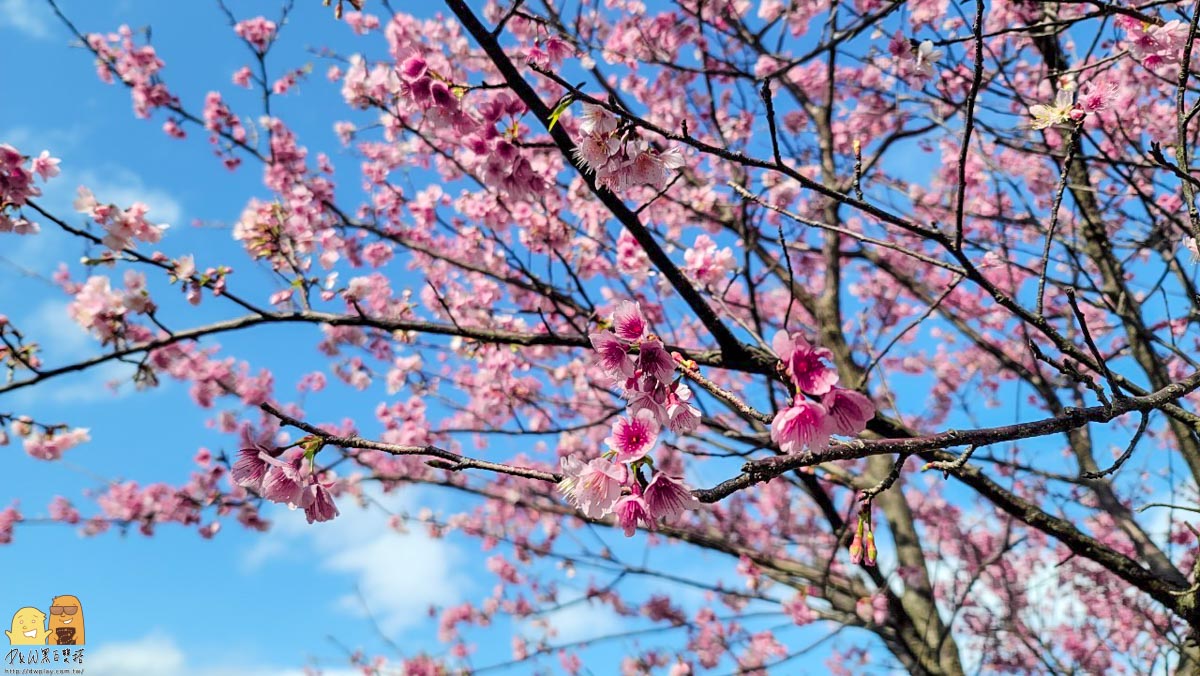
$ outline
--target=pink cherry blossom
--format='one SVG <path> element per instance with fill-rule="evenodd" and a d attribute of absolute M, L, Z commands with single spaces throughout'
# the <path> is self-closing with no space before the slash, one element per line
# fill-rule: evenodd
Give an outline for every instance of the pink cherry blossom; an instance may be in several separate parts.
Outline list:
<path fill-rule="evenodd" d="M 618 123 L 617 119 L 602 106 L 585 103 L 582 107 L 582 113 L 580 117 L 580 131 L 584 134 L 590 136 L 602 136 L 616 131 Z"/>
<path fill-rule="evenodd" d="M 659 434 L 659 425 L 649 412 L 640 412 L 632 417 L 624 416 L 617 418 L 613 424 L 611 435 L 604 441 L 608 448 L 616 453 L 616 459 L 621 462 L 630 462 L 639 460 L 647 455 L 653 448 Z"/>
<path fill-rule="evenodd" d="M 589 518 L 598 519 L 609 513 L 617 502 L 628 479 L 628 471 L 625 465 L 612 462 L 603 458 L 596 458 L 585 464 L 571 455 L 561 458 L 563 479 L 559 483 L 559 489 L 577 509 Z"/>
<path fill-rule="evenodd" d="M 261 457 L 262 449 L 252 447 L 239 450 L 237 454 L 236 459 L 231 468 L 231 477 L 237 485 L 250 489 L 256 492 L 261 492 L 263 480 L 268 470 L 268 463 Z"/>
<path fill-rule="evenodd" d="M 656 339 L 641 340 L 638 345 L 637 368 L 643 373 L 662 381 L 668 381 L 674 372 L 675 368 L 674 360 L 666 350 L 661 341 Z"/>
<path fill-rule="evenodd" d="M 726 278 L 736 267 L 732 251 L 728 246 L 718 250 L 716 243 L 706 235 L 699 235 L 696 239 L 694 245 L 685 252 L 684 257 L 686 264 L 684 269 L 699 283 L 706 286 L 717 284 Z"/>
<path fill-rule="evenodd" d="M 337 517 L 339 513 L 328 487 L 315 479 L 304 489 L 305 495 L 301 501 L 304 506 L 305 517 L 308 523 L 329 521 Z"/>
<path fill-rule="evenodd" d="M 701 421 L 701 411 L 691 403 L 692 391 L 688 386 L 681 383 L 667 393 L 665 405 L 665 412 L 668 419 L 666 423 L 672 431 L 678 434 L 684 434 L 694 431 L 699 425 Z"/>
<path fill-rule="evenodd" d="M 641 490 L 635 483 L 631 494 L 621 497 L 616 503 L 613 510 L 617 517 L 617 521 L 627 537 L 632 537 L 639 525 L 652 530 L 655 526 L 655 520 L 649 507 L 641 494 Z"/>
<path fill-rule="evenodd" d="M 40 155 L 31 160 L 31 170 L 39 175 L 44 181 L 59 175 L 60 171 L 59 166 L 61 160 L 49 156 L 49 151 L 42 151 Z"/>
<path fill-rule="evenodd" d="M 232 77 L 232 82 L 239 87 L 250 88 L 252 77 L 253 77 L 251 69 L 247 66 L 243 66 L 239 70 L 235 71 Z"/>
<path fill-rule="evenodd" d="M 298 457 L 288 461 L 272 457 L 264 452 L 260 452 L 259 457 L 268 466 L 261 485 L 261 493 L 263 497 L 273 502 L 300 506 L 305 499 L 315 497 L 306 493 L 307 482 L 303 470 L 303 457 Z"/>
<path fill-rule="evenodd" d="M 821 401 L 828 415 L 830 433 L 846 436 L 856 436 L 864 430 L 868 421 L 875 416 L 875 407 L 869 398 L 855 391 L 835 387 L 823 396 Z"/>
<path fill-rule="evenodd" d="M 597 364 L 612 378 L 618 380 L 628 378 L 634 374 L 634 359 L 629 355 L 627 345 L 610 331 L 602 331 L 597 333 L 590 334 L 589 339 L 597 354 Z"/>
<path fill-rule="evenodd" d="M 781 410 L 774 418 L 771 424 L 771 439 L 786 453 L 799 453 L 805 450 L 819 451 L 827 445 L 829 438 L 828 417 L 826 409 L 821 404 L 798 398 L 793 405 Z"/>
<path fill-rule="evenodd" d="M 838 373 L 827 366 L 823 361 L 832 359 L 832 354 L 828 349 L 812 346 L 802 334 L 791 334 L 781 331 L 775 334 L 772 344 L 773 348 L 785 365 L 787 371 L 797 388 L 808 394 L 819 395 L 827 393 L 838 381 Z"/>
<path fill-rule="evenodd" d="M 662 472 L 658 472 L 644 489 L 643 496 L 644 502 L 649 512 L 654 520 L 663 519 L 672 520 L 684 511 L 689 510 L 699 509 L 701 504 L 681 480 L 669 476 Z"/>
<path fill-rule="evenodd" d="M 35 458 L 43 460 L 58 460 L 65 451 L 91 440 L 89 430 L 85 428 L 76 428 L 65 432 L 50 433 L 36 430 L 26 436 L 23 443 L 25 452 Z"/>
<path fill-rule="evenodd" d="M 265 52 L 275 37 L 277 30 L 277 26 L 275 22 L 268 20 L 264 17 L 260 16 L 238 22 L 234 27 L 236 34 L 250 44 L 259 52 Z"/>
<path fill-rule="evenodd" d="M 48 512 L 51 519 L 65 523 L 72 524 L 78 524 L 80 521 L 80 513 L 72 504 L 69 500 L 62 496 L 56 496 L 49 505 Z"/>
<path fill-rule="evenodd" d="M 23 520 L 21 513 L 17 510 L 15 504 L 0 511 L 0 544 L 11 544 L 13 537 L 14 524 L 18 523 Z"/>
<path fill-rule="evenodd" d="M 628 301 L 621 302 L 614 312 L 612 320 L 613 330 L 617 336 L 623 340 L 631 342 L 639 341 L 647 331 L 647 324 L 641 310 L 640 304 Z"/>

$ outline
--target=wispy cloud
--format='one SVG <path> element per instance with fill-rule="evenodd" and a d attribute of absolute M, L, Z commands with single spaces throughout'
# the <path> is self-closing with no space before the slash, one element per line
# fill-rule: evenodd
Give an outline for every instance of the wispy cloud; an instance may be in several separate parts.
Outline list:
<path fill-rule="evenodd" d="M 147 183 L 139 174 L 124 167 L 109 165 L 79 168 L 64 162 L 61 174 L 42 185 L 43 195 L 37 199 L 39 205 L 53 215 L 75 225 L 83 225 L 85 218 L 72 207 L 80 185 L 89 188 L 99 201 L 127 208 L 135 202 L 143 202 L 148 208 L 147 220 L 156 224 L 167 224 L 178 227 L 184 218 L 185 208 L 171 193 Z M 83 243 L 62 232 L 32 212 L 30 217 L 41 222 L 42 231 L 39 235 L 19 237 L 8 236 L 7 247 L 0 256 L 0 265 L 19 274 L 47 278 L 62 260 L 77 260 L 84 248 Z M 44 148 L 50 149 L 52 155 L 60 156 L 66 154 L 57 147 L 71 148 L 76 132 L 68 131 L 50 132 L 45 134 L 21 127 L 0 131 L 0 142 L 12 144 L 24 153 L 37 154 Z M 0 275 L 0 292 L 6 292 L 6 280 Z"/>
<path fill-rule="evenodd" d="M 625 624 L 609 606 L 598 603 L 586 602 L 568 606 L 540 616 L 537 620 L 522 622 L 522 634 L 531 639 L 538 639 L 552 632 L 552 644 L 560 645 L 604 637 L 618 632 Z"/>
<path fill-rule="evenodd" d="M 94 650 L 90 644 L 85 660 L 85 670 L 88 676 L 303 676 L 303 669 L 294 668 L 248 665 L 195 665 L 172 637 L 160 632 L 153 632 L 133 641 L 102 644 Z M 347 668 L 321 669 L 322 676 L 361 676 L 361 671 Z"/>
<path fill-rule="evenodd" d="M 373 615 L 383 633 L 393 636 L 426 621 L 428 606 L 448 604 L 460 600 L 471 583 L 463 572 L 465 555 L 449 541 L 430 537 L 420 530 L 400 534 L 388 526 L 388 513 L 376 507 L 360 508 L 344 497 L 339 504 L 341 514 L 333 523 L 307 525 L 302 513 L 280 509 L 272 515 L 276 527 L 245 554 L 244 563 L 249 567 L 256 567 L 289 551 L 316 551 L 322 569 L 345 575 L 347 592 L 338 599 L 337 607 L 354 616 Z M 372 498 L 389 511 L 405 510 L 414 499 L 392 495 Z"/>
<path fill-rule="evenodd" d="M 186 658 L 180 649 L 170 637 L 157 633 L 153 633 L 131 642 L 107 644 L 88 651 L 86 658 L 86 670 L 90 676 L 173 676 L 182 672 Z"/>
<path fill-rule="evenodd" d="M 48 39 L 51 35 L 51 17 L 43 3 L 24 0 L 0 0 L 0 27 L 14 30 L 34 39 Z"/>
<path fill-rule="evenodd" d="M 38 342 L 44 362 L 55 366 L 79 361 L 100 352 L 99 344 L 85 333 L 70 317 L 65 300 L 46 300 L 28 316 L 15 318 L 29 339 Z M 121 396 L 132 391 L 132 387 L 126 386 L 133 374 L 133 366 L 113 361 L 94 367 L 83 374 L 73 376 L 48 386 L 28 388 L 17 393 L 23 405 L 29 405 L 39 398 L 59 404 L 89 403 Z M 124 386 L 115 390 L 109 385 L 115 382 Z"/>
<path fill-rule="evenodd" d="M 78 186 L 87 186 L 101 202 L 127 207 L 135 202 L 142 202 L 149 207 L 148 220 L 155 223 L 178 224 L 183 215 L 183 207 L 173 196 L 164 190 L 148 186 L 139 174 L 124 168 L 108 167 L 101 169 L 87 169 L 76 172 L 66 168 L 60 177 L 54 179 L 57 188 L 66 188 L 70 199 L 64 199 L 68 208 Z"/>

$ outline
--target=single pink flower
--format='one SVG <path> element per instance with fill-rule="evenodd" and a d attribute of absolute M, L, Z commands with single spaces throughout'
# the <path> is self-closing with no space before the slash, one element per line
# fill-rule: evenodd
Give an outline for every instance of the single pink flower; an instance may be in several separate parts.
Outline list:
<path fill-rule="evenodd" d="M 643 495 L 644 501 L 653 519 L 672 519 L 684 511 L 701 507 L 701 503 L 695 498 L 687 487 L 679 480 L 659 471 L 646 487 Z"/>
<path fill-rule="evenodd" d="M 0 511 L 0 544 L 9 544 L 12 542 L 13 528 L 14 524 L 22 521 L 23 517 L 16 507 L 15 501 L 13 505 Z"/>
<path fill-rule="evenodd" d="M 832 359 L 832 354 L 828 349 L 811 345 L 803 335 L 798 333 L 791 335 L 784 331 L 778 331 L 772 341 L 773 348 L 785 365 L 797 388 L 809 394 L 822 395 L 828 392 L 838 381 L 838 374 L 821 360 Z"/>
<path fill-rule="evenodd" d="M 38 157 L 32 158 L 31 163 L 31 170 L 39 175 L 43 180 L 47 180 L 60 174 L 60 160 L 50 156 L 48 151 L 42 151 Z"/>
<path fill-rule="evenodd" d="M 822 404 L 828 413 L 829 429 L 831 433 L 846 436 L 856 436 L 864 430 L 868 421 L 875 416 L 875 407 L 872 401 L 864 395 L 856 391 L 835 387 L 822 397 Z"/>
<path fill-rule="evenodd" d="M 618 125 L 617 119 L 604 108 L 597 105 L 585 103 L 582 107 L 582 113 L 580 117 L 580 130 L 583 134 L 600 136 L 608 134 L 616 130 Z"/>
<path fill-rule="evenodd" d="M 577 144 L 573 152 L 576 159 L 592 172 L 603 171 L 612 157 L 619 150 L 620 144 L 616 139 L 605 136 L 589 135 L 583 137 Z"/>
<path fill-rule="evenodd" d="M 669 174 L 660 157 L 644 142 L 638 142 L 633 144 L 631 156 L 628 166 L 629 178 L 630 182 L 637 185 L 651 185 L 660 189 L 665 186 Z"/>
<path fill-rule="evenodd" d="M 232 77 L 232 82 L 236 85 L 244 88 L 248 88 L 251 86 L 252 72 L 248 66 L 242 66 L 239 70 L 235 71 Z"/>
<path fill-rule="evenodd" d="M 339 512 L 327 487 L 315 479 L 304 489 L 307 494 L 303 501 L 307 503 L 304 509 L 306 518 L 308 523 L 329 521 L 338 516 Z"/>
<path fill-rule="evenodd" d="M 635 343 L 644 336 L 647 330 L 647 323 L 638 302 L 624 301 L 617 306 L 612 318 L 613 329 L 618 338 Z"/>
<path fill-rule="evenodd" d="M 692 392 L 690 388 L 680 382 L 672 392 L 668 393 L 666 401 L 666 413 L 670 429 L 677 434 L 686 434 L 696 429 L 701 421 L 701 411 L 690 403 Z"/>
<path fill-rule="evenodd" d="M 771 425 L 771 439 L 777 443 L 784 453 L 798 453 L 806 448 L 816 451 L 826 446 L 829 439 L 827 412 L 821 404 L 798 398 L 794 405 L 779 412 L 775 417 Z"/>
<path fill-rule="evenodd" d="M 625 465 L 612 462 L 603 458 L 596 458 L 585 464 L 572 456 L 568 456 L 561 459 L 563 479 L 558 484 L 560 490 L 567 498 L 570 503 L 590 518 L 598 519 L 609 513 L 621 496 L 623 486 L 628 480 L 628 470 Z"/>
<path fill-rule="evenodd" d="M 610 331 L 603 331 L 591 334 L 589 338 L 598 355 L 597 364 L 606 374 L 615 379 L 630 378 L 634 373 L 634 361 L 628 353 L 628 346 Z"/>
<path fill-rule="evenodd" d="M 646 456 L 653 447 L 657 439 L 660 426 L 649 412 L 640 412 L 632 417 L 623 416 L 617 419 L 613 425 L 611 435 L 605 439 L 606 445 L 617 454 L 616 459 L 621 462 L 633 462 Z"/>
<path fill-rule="evenodd" d="M 410 82 L 415 81 L 424 76 L 427 71 L 427 66 L 426 62 L 423 58 L 416 56 L 412 56 L 405 60 L 400 66 L 399 72 L 402 77 Z"/>
<path fill-rule="evenodd" d="M 640 522 L 647 529 L 654 530 L 654 520 L 639 487 L 635 483 L 632 488 L 633 492 L 620 498 L 613 509 L 622 528 L 627 537 L 632 537 Z"/>
<path fill-rule="evenodd" d="M 262 483 L 268 468 L 267 463 L 260 458 L 261 449 L 251 447 L 238 450 L 237 459 L 231 467 L 231 476 L 234 482 L 238 485 L 261 493 Z"/>
<path fill-rule="evenodd" d="M 262 481 L 261 490 L 261 495 L 268 500 L 293 506 L 301 506 L 305 496 L 305 482 L 302 469 L 303 465 L 303 457 L 298 457 L 291 461 L 286 461 L 272 457 L 264 452 L 260 452 L 259 457 L 269 466 Z"/>
<path fill-rule="evenodd" d="M 662 342 L 657 339 L 642 340 L 639 344 L 638 367 L 644 374 L 665 382 L 670 380 L 675 370 L 674 360 L 666 350 Z"/>

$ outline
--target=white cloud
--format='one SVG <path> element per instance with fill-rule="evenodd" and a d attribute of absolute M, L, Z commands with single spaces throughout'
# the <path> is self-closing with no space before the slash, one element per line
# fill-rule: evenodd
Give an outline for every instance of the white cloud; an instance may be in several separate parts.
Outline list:
<path fill-rule="evenodd" d="M 588 601 L 571 605 L 543 615 L 537 619 L 526 623 L 526 630 L 521 632 L 527 638 L 536 639 L 547 633 L 547 629 L 553 629 L 552 644 L 560 645 L 613 635 L 628 627 L 622 619 L 617 616 L 609 606 Z"/>
<path fill-rule="evenodd" d="M 74 226 L 82 226 L 86 219 L 72 207 L 80 185 L 90 189 L 99 201 L 127 208 L 135 202 L 143 202 L 148 208 L 147 221 L 158 225 L 167 224 L 178 229 L 185 214 L 184 206 L 165 190 L 148 185 L 139 174 L 122 167 L 109 165 L 82 169 L 70 166 L 69 157 L 64 160 L 61 174 L 44 184 L 39 181 L 43 194 L 36 202 L 50 214 Z M 47 278 L 61 261 L 75 262 L 87 248 L 85 243 L 63 232 L 31 209 L 26 215 L 41 225 L 41 233 L 33 236 L 6 236 L 4 252 L 0 256 L 0 264 L 20 274 Z M 0 142 L 10 143 L 26 154 L 36 154 L 48 146 L 54 156 L 63 157 L 82 135 L 78 130 L 43 133 L 23 127 L 4 129 Z M 0 269 L 0 292 L 8 291 L 4 285 L 12 271 Z M 165 236 L 172 235 L 169 228 Z"/>
<path fill-rule="evenodd" d="M 40 347 L 45 351 L 44 356 L 50 359 L 67 359 L 84 357 L 94 349 L 95 343 L 79 325 L 71 319 L 68 313 L 68 302 L 64 300 L 46 300 L 23 323 L 26 333 L 39 342 Z"/>
<path fill-rule="evenodd" d="M 37 180 L 38 186 L 44 191 L 39 203 L 60 218 L 76 219 L 77 215 L 72 207 L 79 185 L 87 186 L 100 202 L 126 207 L 135 202 L 145 203 L 149 208 L 148 220 L 154 223 L 177 224 L 185 213 L 179 202 L 167 191 L 150 186 L 140 174 L 128 168 L 108 163 L 101 163 L 95 166 L 81 166 L 73 160 L 84 150 L 88 134 L 93 131 L 88 125 L 76 124 L 72 126 L 45 129 L 23 126 L 6 127 L 0 131 L 0 142 L 12 145 L 25 155 L 35 156 L 44 151 L 61 160 L 61 174 L 47 181 Z M 15 3 L 34 5 L 43 4 L 21 0 L 0 0 L 0 26 L 4 21 L 7 6 Z"/>
<path fill-rule="evenodd" d="M 28 339 L 37 342 L 42 351 L 40 356 L 47 365 L 55 366 L 76 362 L 101 352 L 98 342 L 89 337 L 67 314 L 67 302 L 62 300 L 46 300 L 31 315 L 16 320 Z M 84 373 L 59 377 L 67 379 L 21 390 L 22 404 L 29 405 L 36 399 L 44 398 L 55 403 L 87 403 L 119 397 L 134 391 L 130 381 L 134 371 L 133 365 L 112 361 L 93 367 Z M 109 385 L 114 382 L 121 383 L 116 391 Z"/>
<path fill-rule="evenodd" d="M 50 35 L 50 15 L 42 3 L 25 0 L 0 0 L 0 27 L 5 27 L 13 29 L 31 38 L 38 39 L 47 39 Z"/>
<path fill-rule="evenodd" d="M 84 670 L 88 676 L 304 676 L 303 669 L 249 665 L 232 666 L 194 666 L 173 638 L 160 632 L 153 632 L 141 638 L 130 642 L 104 644 L 94 649 L 90 646 L 85 658 Z M 322 676 L 361 676 L 361 671 L 347 667 L 321 670 Z"/>
<path fill-rule="evenodd" d="M 319 556 L 321 568 L 349 577 L 348 591 L 337 600 L 337 607 L 355 616 L 373 615 L 383 633 L 393 636 L 427 621 L 428 606 L 451 604 L 461 599 L 471 582 L 462 571 L 465 557 L 459 549 L 445 539 L 436 539 L 417 529 L 401 534 L 388 526 L 389 515 L 377 507 L 361 508 L 344 497 L 339 503 L 340 516 L 331 523 L 308 525 L 301 512 L 279 509 L 270 515 L 275 521 L 275 527 L 246 553 L 242 561 L 246 567 L 255 568 L 289 551 L 314 551 Z M 373 496 L 374 500 L 391 512 L 404 511 L 409 504 L 416 504 L 411 491 L 403 496 Z"/>
<path fill-rule="evenodd" d="M 124 168 L 105 168 L 101 171 L 89 169 L 76 172 L 65 169 L 61 175 L 52 181 L 68 191 L 70 200 L 65 200 L 69 208 L 69 202 L 74 200 L 76 190 L 79 185 L 87 186 L 101 203 L 112 203 L 126 208 L 134 202 L 142 202 L 150 208 L 146 219 L 155 224 L 167 223 L 174 225 L 178 224 L 183 214 L 183 208 L 177 200 L 164 190 L 147 186 L 143 179 L 136 173 Z"/>
<path fill-rule="evenodd" d="M 132 642 L 107 644 L 88 651 L 85 657 L 85 667 L 89 676 L 176 676 L 182 672 L 185 659 L 184 654 L 170 637 L 157 633 L 153 633 Z"/>
<path fill-rule="evenodd" d="M 28 155 L 36 155 L 45 150 L 55 157 L 63 158 L 76 152 L 85 140 L 85 126 L 77 122 L 73 126 L 44 129 L 37 129 L 27 126 L 9 127 L 0 132 L 0 142 L 8 144 Z M 11 0 L 0 0 L 0 16 L 3 12 L 3 3 Z"/>

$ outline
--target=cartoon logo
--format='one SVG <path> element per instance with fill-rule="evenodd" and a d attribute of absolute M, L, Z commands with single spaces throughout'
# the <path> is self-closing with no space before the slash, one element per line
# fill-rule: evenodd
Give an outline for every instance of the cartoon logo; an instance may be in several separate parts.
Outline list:
<path fill-rule="evenodd" d="M 45 645 L 47 636 L 45 625 L 46 615 L 40 610 L 30 607 L 25 607 L 17 610 L 12 619 L 11 630 L 5 631 L 11 645 Z"/>
<path fill-rule="evenodd" d="M 77 596 L 69 595 L 60 595 L 52 599 L 48 615 L 37 608 L 31 607 L 20 608 L 13 616 L 10 630 L 5 631 L 11 645 L 81 645 L 85 644 L 84 621 L 81 603 Z M 50 619 L 48 629 L 46 623 L 46 619 Z"/>
<path fill-rule="evenodd" d="M 50 607 L 49 626 L 49 645 L 81 645 L 85 644 L 84 621 L 81 604 L 78 598 L 72 595 L 55 596 Z"/>

